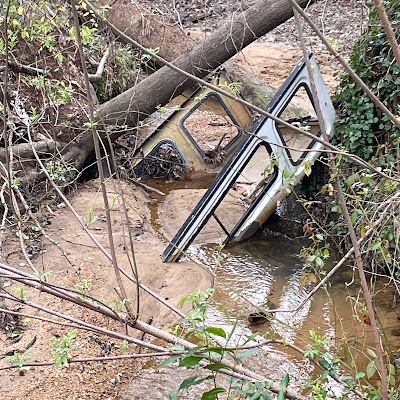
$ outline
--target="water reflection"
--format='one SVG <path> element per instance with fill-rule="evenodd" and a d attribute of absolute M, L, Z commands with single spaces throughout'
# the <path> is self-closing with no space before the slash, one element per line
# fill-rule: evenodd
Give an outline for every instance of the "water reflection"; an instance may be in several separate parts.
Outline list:
<path fill-rule="evenodd" d="M 314 285 L 310 283 L 300 292 L 300 279 L 303 273 L 303 262 L 298 256 L 301 249 L 307 242 L 279 237 L 267 238 L 259 235 L 243 243 L 223 249 L 219 254 L 214 246 L 191 246 L 189 252 L 192 257 L 209 266 L 226 285 L 216 281 L 214 298 L 232 313 L 230 320 L 214 307 L 210 312 L 210 323 L 222 327 L 229 333 L 235 326 L 235 332 L 232 336 L 231 343 L 242 344 L 252 332 L 259 332 L 260 336 L 254 340 L 262 340 L 261 335 L 268 337 L 284 338 L 289 343 L 294 343 L 302 348 L 306 347 L 310 330 L 314 330 L 319 335 L 331 338 L 328 344 L 329 351 L 346 361 L 345 350 L 347 345 L 355 346 L 354 357 L 359 371 L 364 371 L 369 361 L 364 355 L 367 347 L 373 348 L 374 344 L 370 326 L 363 323 L 360 309 L 364 300 L 357 279 L 357 273 L 349 266 L 341 268 L 332 278 L 328 293 L 321 289 L 299 310 L 291 313 L 279 312 L 275 314 L 276 319 L 270 323 L 251 327 L 246 318 L 246 314 L 258 306 L 269 309 L 278 309 L 282 310 L 295 309 L 301 304 Z M 249 360 L 250 366 L 260 371 L 268 367 L 267 375 L 274 379 L 280 379 L 284 373 L 289 372 L 294 386 L 305 383 L 307 376 L 321 371 L 314 371 L 314 366 L 295 352 L 284 346 L 268 345 L 255 357 Z M 398 341 L 391 331 L 398 331 L 399 325 L 394 311 L 391 307 L 392 290 L 386 281 L 373 282 L 377 293 L 375 299 L 377 312 L 385 329 L 389 345 L 396 346 Z M 337 384 L 329 383 L 329 388 L 332 396 L 339 396 L 341 389 Z M 239 323 L 235 325 L 235 317 L 239 318 Z M 247 312 L 239 311 L 244 307 Z M 352 317 L 357 314 L 359 319 Z"/>
<path fill-rule="evenodd" d="M 255 237 L 244 243 L 225 249 L 221 253 L 215 252 L 215 248 L 203 246 L 191 246 L 189 252 L 192 257 L 209 266 L 227 286 L 218 281 L 216 287 L 215 298 L 229 309 L 238 309 L 239 304 L 250 309 L 257 307 L 286 310 L 295 309 L 301 304 L 307 295 L 308 288 L 299 291 L 300 279 L 303 273 L 303 264 L 298 254 L 305 241 L 282 238 L 267 239 L 259 237 Z M 310 311 L 311 299 L 298 311 L 294 313 L 280 312 L 274 314 L 280 322 L 273 321 L 272 325 L 267 327 L 290 342 L 294 342 L 297 332 L 292 328 L 301 328 L 303 323 Z M 266 328 L 260 327 L 264 332 Z"/>

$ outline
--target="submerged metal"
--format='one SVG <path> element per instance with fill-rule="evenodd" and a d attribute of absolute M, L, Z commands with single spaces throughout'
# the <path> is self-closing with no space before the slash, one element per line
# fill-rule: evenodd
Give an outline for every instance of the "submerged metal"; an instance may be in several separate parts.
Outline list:
<path fill-rule="evenodd" d="M 319 156 L 323 148 L 322 144 L 288 128 L 284 128 L 270 118 L 261 116 L 251 128 L 224 167 L 162 255 L 163 262 L 176 261 L 189 246 L 211 217 L 215 218 L 226 236 L 224 243 L 243 240 L 251 236 L 258 230 L 279 204 L 303 178 L 306 171 Z M 267 112 L 301 128 L 306 129 L 317 136 L 321 135 L 312 97 L 309 77 L 304 59 L 301 59 L 283 85 L 273 98 L 266 109 Z M 327 135 L 332 136 L 335 111 L 314 57 L 309 54 Z M 223 219 L 223 210 L 219 211 L 218 207 L 224 198 L 230 191 L 234 191 L 238 200 L 248 205 L 246 211 L 238 219 L 232 229 L 227 229 Z M 288 115 L 289 105 L 294 97 L 301 91 L 308 96 L 311 105 L 309 116 L 301 116 Z"/>
<path fill-rule="evenodd" d="M 166 109 L 167 118 L 153 131 L 134 154 L 135 173 L 139 176 L 145 175 L 155 178 L 154 174 L 145 172 L 151 170 L 151 165 L 160 161 L 173 164 L 178 164 L 179 176 L 174 176 L 174 178 L 181 176 L 189 169 L 214 173 L 219 172 L 244 137 L 244 132 L 252 126 L 253 120 L 247 107 L 205 86 L 199 88 L 189 95 L 187 99 L 177 106 Z M 215 85 L 232 94 L 231 78 L 225 68 L 219 68 L 210 80 Z M 203 141 L 200 134 L 196 134 L 201 118 L 203 121 L 202 130 L 207 129 L 212 135 L 213 140 Z M 165 153 L 173 153 L 173 157 L 169 160 L 161 159 Z M 204 117 L 208 122 L 204 128 Z"/>

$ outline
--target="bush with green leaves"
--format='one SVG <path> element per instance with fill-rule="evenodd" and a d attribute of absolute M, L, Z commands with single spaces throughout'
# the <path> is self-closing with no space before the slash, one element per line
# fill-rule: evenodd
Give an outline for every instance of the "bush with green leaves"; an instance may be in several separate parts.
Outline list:
<path fill-rule="evenodd" d="M 393 146 L 400 135 L 399 130 L 395 126 L 372 102 L 362 89 L 358 87 L 348 73 L 343 73 L 337 92 L 336 97 L 340 102 L 338 113 L 339 117 L 336 128 L 336 140 L 345 144 L 349 151 L 367 159 L 375 155 L 379 145 Z M 398 107 L 400 99 L 400 78 L 399 69 L 376 10 L 372 8 L 370 14 L 368 27 L 355 46 L 350 61 L 351 66 L 364 82 L 394 114 L 399 114 Z M 384 1 L 386 9 L 397 37 L 400 33 L 400 3 L 396 0 Z"/>
<path fill-rule="evenodd" d="M 70 352 L 80 346 L 73 343 L 76 337 L 77 329 L 73 329 L 64 335 L 60 338 L 53 335 L 49 340 L 50 344 L 52 348 L 52 354 L 55 359 L 55 364 L 58 369 L 63 365 L 68 365 L 68 362 L 71 357 Z"/>

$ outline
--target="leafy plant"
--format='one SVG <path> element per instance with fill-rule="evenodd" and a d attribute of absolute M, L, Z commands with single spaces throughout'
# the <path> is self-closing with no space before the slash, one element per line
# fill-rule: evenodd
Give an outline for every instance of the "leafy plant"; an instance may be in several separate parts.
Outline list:
<path fill-rule="evenodd" d="M 40 281 L 46 281 L 46 278 L 49 276 L 51 276 L 53 272 L 50 269 L 50 271 L 34 273 L 35 276 L 39 278 Z"/>
<path fill-rule="evenodd" d="M 29 349 L 22 353 L 16 351 L 15 350 L 13 355 L 5 356 L 5 358 L 8 362 L 10 366 L 18 366 L 19 370 L 21 371 L 30 369 L 30 367 L 24 365 L 28 363 L 31 361 L 31 358 L 27 356 L 33 351 L 33 349 Z"/>
<path fill-rule="evenodd" d="M 20 179 L 17 175 L 17 174 L 22 171 L 19 170 L 17 171 L 11 171 L 11 185 L 13 189 L 19 187 Z"/>
<path fill-rule="evenodd" d="M 50 344 L 52 348 L 52 354 L 55 358 L 55 364 L 58 369 L 63 365 L 68 365 L 68 362 L 71 357 L 70 354 L 71 351 L 79 347 L 79 345 L 73 344 L 75 337 L 76 339 L 76 334 L 77 330 L 73 329 L 61 338 L 54 336 L 49 339 Z"/>
<path fill-rule="evenodd" d="M 74 286 L 83 293 L 85 294 L 89 292 L 90 290 L 91 284 L 91 280 L 87 279 L 82 279 L 80 283 Z"/>
<path fill-rule="evenodd" d="M 203 393 L 201 400 L 216 400 L 219 394 L 227 392 L 229 400 L 235 400 L 237 394 L 240 398 L 259 399 L 270 399 L 270 392 L 271 382 L 250 382 L 239 379 L 227 379 L 230 384 L 228 389 L 216 385 L 215 378 L 221 369 L 232 370 L 232 367 L 224 362 L 225 357 L 229 355 L 237 363 L 242 363 L 246 359 L 257 354 L 259 350 L 257 347 L 244 350 L 229 348 L 217 344 L 216 337 L 228 342 L 235 331 L 236 323 L 228 334 L 223 328 L 207 325 L 207 311 L 211 303 L 211 296 L 214 289 L 208 289 L 205 293 L 199 292 L 187 296 L 179 303 L 182 307 L 186 301 L 191 301 L 192 309 L 184 318 L 176 324 L 181 328 L 174 330 L 176 334 L 180 333 L 187 337 L 194 334 L 200 341 L 199 345 L 186 352 L 183 346 L 179 344 L 171 346 L 170 349 L 178 352 L 159 364 L 158 369 L 175 362 L 180 366 L 197 371 L 202 371 L 186 379 L 181 383 L 178 392 L 188 389 L 205 381 L 214 381 L 214 388 Z M 281 382 L 282 389 L 278 395 L 278 399 L 282 400 L 286 398 L 285 388 L 287 388 L 289 381 L 289 375 L 285 374 Z M 254 333 L 245 341 L 244 345 L 253 340 L 258 334 Z M 178 399 L 177 394 L 169 393 L 170 399 Z"/>
<path fill-rule="evenodd" d="M 359 88 L 347 73 L 343 73 L 337 92 L 336 97 L 340 102 L 340 106 L 338 110 L 340 118 L 335 129 L 339 140 L 347 146 L 350 151 L 367 159 L 372 156 L 379 144 L 384 143 L 393 145 L 399 136 L 399 131 L 389 119 L 378 110 L 363 90 Z M 399 68 L 396 62 L 393 62 L 393 54 L 379 18 L 375 9 L 371 9 L 369 25 L 356 45 L 351 56 L 351 66 L 359 76 L 375 93 L 394 114 L 398 111 L 398 100 L 400 92 L 400 81 Z M 389 17 L 394 21 L 398 21 L 400 14 L 400 3 L 391 1 L 385 4 Z"/>
<path fill-rule="evenodd" d="M 228 84 L 225 82 L 218 85 L 218 86 L 223 89 L 226 89 L 232 93 L 232 94 L 237 95 L 240 93 L 240 89 L 242 88 L 242 82 L 232 82 Z"/>
<path fill-rule="evenodd" d="M 22 287 L 16 287 L 12 289 L 12 291 L 16 296 L 20 298 L 21 301 L 25 301 L 26 297 L 25 295 L 25 291 L 24 287 L 20 286 Z"/>
<path fill-rule="evenodd" d="M 52 180 L 66 182 L 66 174 L 71 171 L 74 171 L 75 169 L 74 167 L 63 164 L 61 161 L 57 160 L 53 161 L 52 160 L 47 162 L 46 166 L 46 170 L 49 174 Z"/>
<path fill-rule="evenodd" d="M 97 215 L 93 215 L 93 211 L 92 208 L 88 208 L 87 211 L 87 215 L 86 217 L 82 217 L 86 223 L 87 226 L 89 226 L 98 220 L 98 216 Z"/>

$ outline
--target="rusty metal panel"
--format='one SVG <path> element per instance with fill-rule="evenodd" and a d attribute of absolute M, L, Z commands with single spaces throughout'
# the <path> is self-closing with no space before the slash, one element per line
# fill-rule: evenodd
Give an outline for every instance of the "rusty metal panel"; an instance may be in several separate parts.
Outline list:
<path fill-rule="evenodd" d="M 258 230 L 283 199 L 304 176 L 306 171 L 319 156 L 323 148 L 322 144 L 307 137 L 302 133 L 281 126 L 270 118 L 261 116 L 249 131 L 254 135 L 245 138 L 205 194 L 162 255 L 163 261 L 176 261 L 213 216 L 227 236 L 224 243 L 246 239 Z M 321 135 L 310 88 L 310 82 L 305 63 L 302 58 L 265 110 L 283 119 L 299 128 L 310 131 L 317 136 Z M 332 135 L 335 112 L 325 85 L 314 58 L 310 54 L 310 60 L 314 68 L 313 72 L 327 135 Z M 223 199 L 234 190 L 238 201 L 247 202 L 248 208 L 237 220 L 236 224 L 233 228 L 223 221 L 224 211 L 221 207 Z M 299 95 L 307 98 L 307 115 L 290 115 L 294 109 L 290 106 L 293 99 Z M 262 146 L 268 151 L 269 159 L 258 151 Z"/>
<path fill-rule="evenodd" d="M 152 163 L 158 156 L 159 149 L 170 149 L 180 160 L 181 166 L 180 171 L 184 171 L 188 168 L 212 173 L 218 173 L 237 147 L 253 123 L 252 117 L 247 107 L 206 87 L 201 87 L 190 95 L 181 105 L 173 105 L 169 111 L 170 115 L 155 129 L 134 154 L 134 165 L 138 175 Z M 228 92 L 232 92 L 231 80 L 225 68 L 221 68 L 214 75 L 212 82 Z"/>

